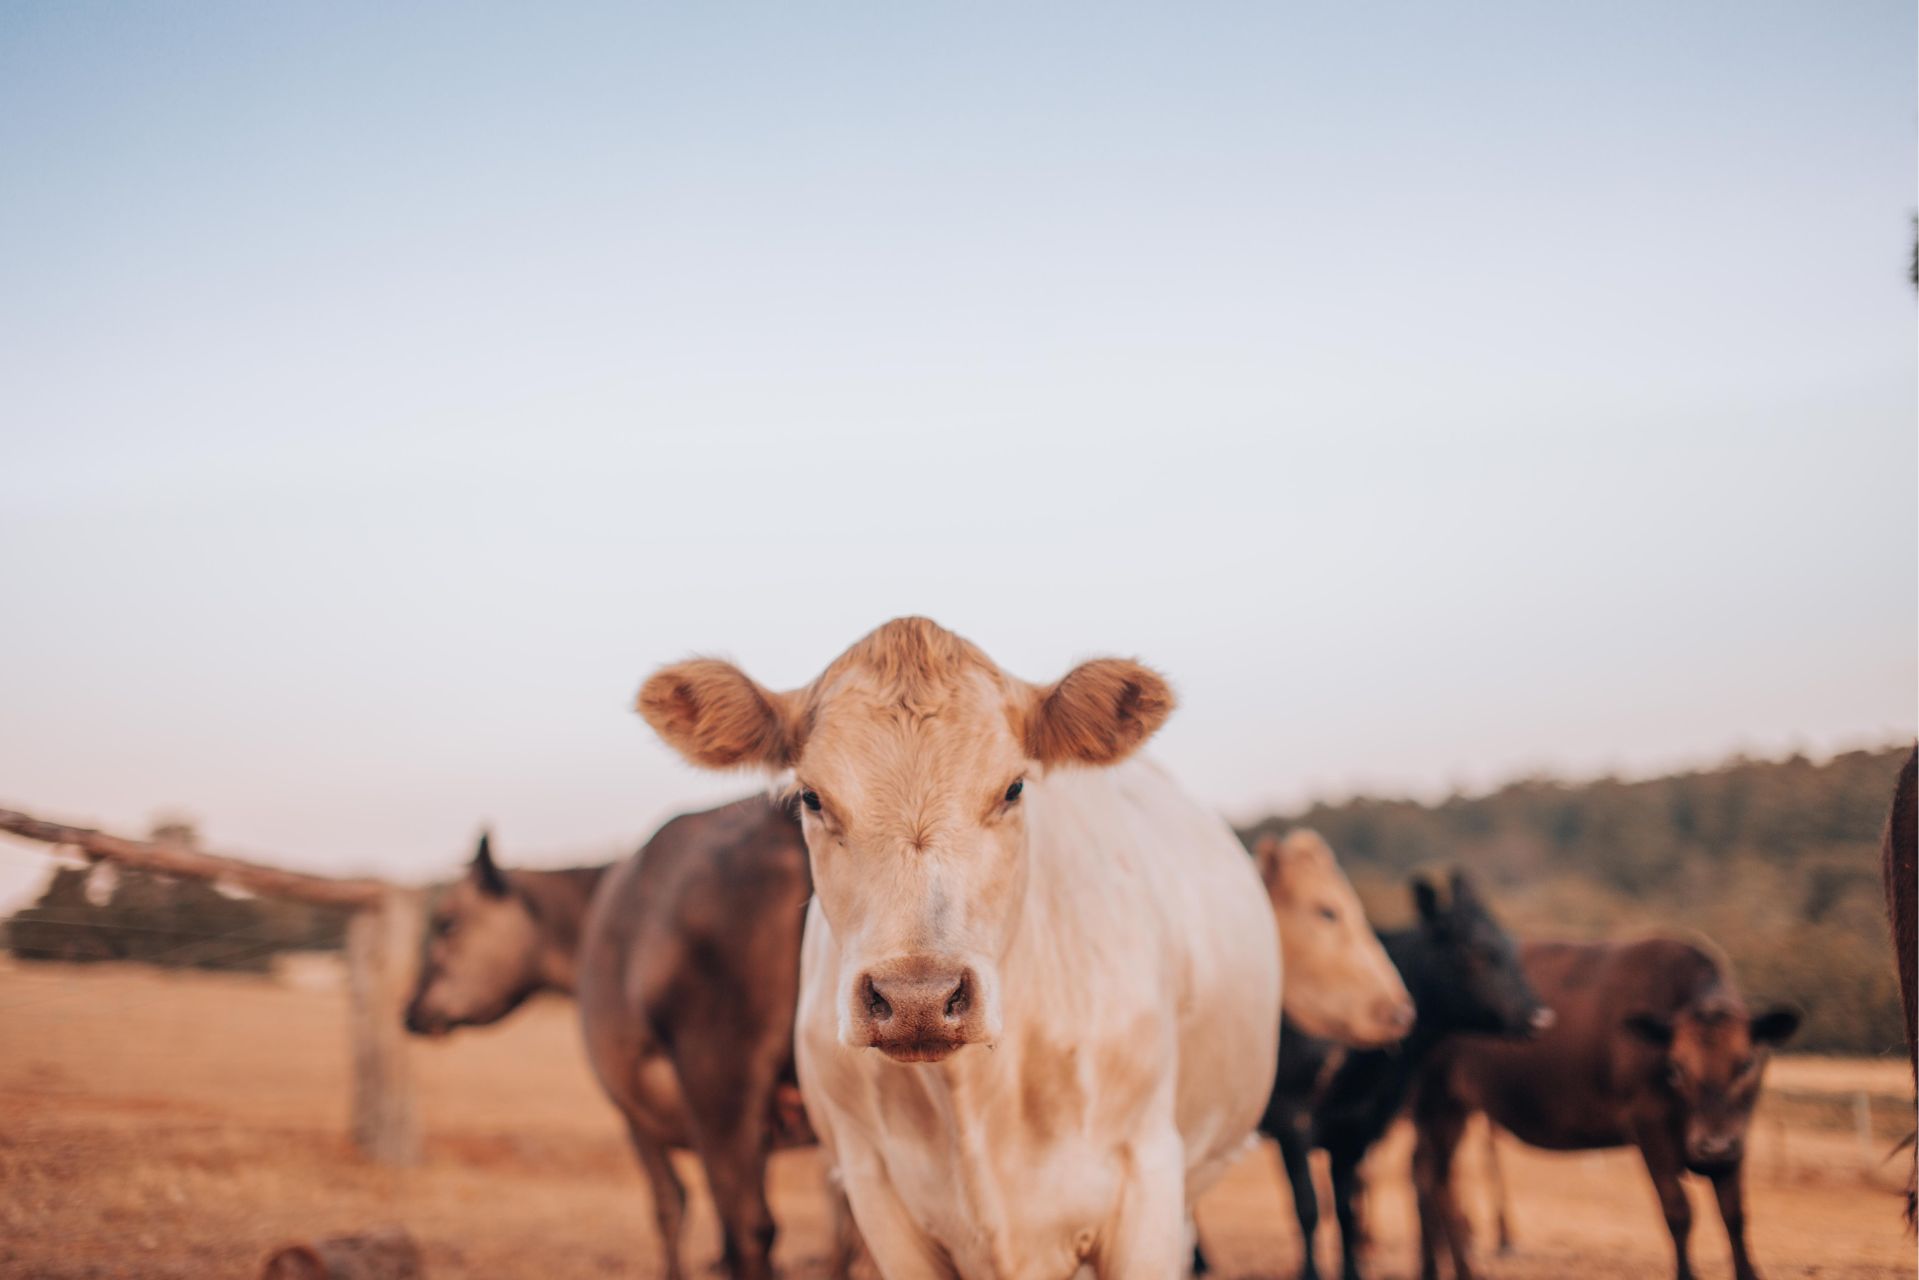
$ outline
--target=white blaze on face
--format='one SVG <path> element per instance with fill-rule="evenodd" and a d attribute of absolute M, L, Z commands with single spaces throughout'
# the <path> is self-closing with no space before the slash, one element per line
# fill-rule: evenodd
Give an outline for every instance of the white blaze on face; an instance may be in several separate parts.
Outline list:
<path fill-rule="evenodd" d="M 1027 879 L 1027 836 L 1022 801 L 1025 778 L 1055 763 L 1115 763 L 1143 742 L 1171 710 L 1172 696 L 1159 676 L 1133 662 L 1105 660 L 1084 664 L 1054 686 L 1035 686 L 1008 676 L 974 646 L 922 619 L 901 619 L 882 627 L 844 653 L 814 684 L 785 694 L 767 691 L 727 664 L 703 660 L 664 668 L 642 687 L 639 708 L 664 739 L 694 762 L 720 768 L 746 764 L 791 772 L 812 862 L 816 896 L 842 956 L 836 998 L 842 1043 L 879 1048 L 902 1061 L 935 1061 L 964 1045 L 992 1041 L 1000 1032 L 1001 961 L 1020 916 Z"/>
<path fill-rule="evenodd" d="M 1005 712 L 1008 690 L 986 671 L 967 670 L 904 701 L 863 673 L 849 673 L 823 698 L 794 775 L 820 906 L 841 949 L 838 998 L 841 1038 L 848 1045 L 964 1043 L 996 1039 L 1000 1026 L 998 966 L 1016 923 L 1026 878 L 1026 832 L 1021 795 L 1030 766 Z"/>

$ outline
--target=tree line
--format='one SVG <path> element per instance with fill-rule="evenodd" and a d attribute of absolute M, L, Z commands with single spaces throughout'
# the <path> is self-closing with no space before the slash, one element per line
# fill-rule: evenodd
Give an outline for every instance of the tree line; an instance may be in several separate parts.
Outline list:
<path fill-rule="evenodd" d="M 1903 1050 L 1903 1030 L 1881 887 L 1880 843 L 1897 774 L 1912 745 L 1848 752 L 1819 763 L 1800 755 L 1769 761 L 1737 757 L 1718 767 L 1645 780 L 1527 778 L 1482 795 L 1456 795 L 1437 803 L 1364 797 L 1263 819 L 1240 833 L 1246 840 L 1299 825 L 1315 827 L 1338 852 L 1377 922 L 1396 922 L 1409 914 L 1404 880 L 1415 868 L 1446 863 L 1475 873 L 1515 935 L 1596 940 L 1668 930 L 1704 935 L 1728 955 L 1749 998 L 1794 1000 L 1807 1013 L 1797 1049 L 1878 1054 Z"/>
<path fill-rule="evenodd" d="M 1903 1033 L 1880 886 L 1879 843 L 1896 775 L 1910 744 L 1842 754 L 1826 761 L 1734 759 L 1718 767 L 1645 780 L 1528 778 L 1487 793 L 1429 802 L 1363 797 L 1266 818 L 1241 831 L 1244 840 L 1302 825 L 1318 829 L 1339 853 L 1376 922 L 1389 925 L 1409 915 L 1405 877 L 1420 867 L 1447 863 L 1471 869 L 1519 936 L 1597 939 L 1668 929 L 1706 935 L 1727 954 L 1751 998 L 1793 1000 L 1807 1013 L 1797 1048 L 1881 1054 L 1902 1048 Z M 7 921 L 7 947 L 17 958 L 73 961 L 130 960 L 163 965 L 264 970 L 281 950 L 333 950 L 341 945 L 344 912 L 286 901 L 230 896 L 206 884 L 123 870 L 105 893 L 84 869 L 60 869 L 38 901 Z M 190 827 L 158 828 L 157 837 L 193 840 Z"/>

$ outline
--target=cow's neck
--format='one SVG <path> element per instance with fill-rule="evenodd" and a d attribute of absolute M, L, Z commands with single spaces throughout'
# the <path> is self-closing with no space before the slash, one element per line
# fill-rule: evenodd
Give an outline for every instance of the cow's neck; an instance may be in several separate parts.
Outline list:
<path fill-rule="evenodd" d="M 599 866 L 543 871 L 517 871 L 512 874 L 512 886 L 524 899 L 541 930 L 541 949 L 537 967 L 539 979 L 545 988 L 573 995 L 577 985 L 577 958 L 587 910 L 607 867 Z"/>
<path fill-rule="evenodd" d="M 1446 993 L 1440 990 L 1444 981 L 1433 958 L 1431 940 L 1417 927 L 1408 930 L 1380 933 L 1381 941 L 1405 981 L 1414 1000 L 1416 1015 L 1413 1030 L 1391 1053 L 1410 1066 L 1416 1065 L 1458 1030 L 1441 1013 Z"/>

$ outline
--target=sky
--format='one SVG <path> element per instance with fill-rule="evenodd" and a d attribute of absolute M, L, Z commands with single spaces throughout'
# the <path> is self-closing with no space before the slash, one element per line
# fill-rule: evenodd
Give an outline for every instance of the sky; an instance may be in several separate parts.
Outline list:
<path fill-rule="evenodd" d="M 1908 738 L 1919 718 L 1919 447 L 1915 443 L 1915 37 L 1912 5 L 820 6 L 130 5 L 20 2 L 0 10 L 0 805 L 136 834 L 159 814 L 191 815 L 214 847 L 306 869 L 419 879 L 454 867 L 487 822 L 503 858 L 544 864 L 617 854 L 671 814 L 755 785 L 679 764 L 630 710 L 646 673 L 692 652 L 730 655 L 770 686 L 797 686 L 885 618 L 926 613 L 1036 681 L 1100 653 L 1139 656 L 1170 675 L 1183 704 L 1153 748 L 1193 792 L 1234 819 L 1359 791 L 1438 795 L 1535 772 L 1647 774 L 1746 752 L 1827 751 Z M 0 841 L 0 889 L 45 872 L 38 847 Z"/>

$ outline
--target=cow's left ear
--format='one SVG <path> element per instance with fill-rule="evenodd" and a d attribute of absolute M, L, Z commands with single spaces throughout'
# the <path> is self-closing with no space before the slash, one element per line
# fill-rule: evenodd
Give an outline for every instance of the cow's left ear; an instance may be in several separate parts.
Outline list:
<path fill-rule="evenodd" d="M 504 874 L 493 859 L 490 846 L 490 833 L 483 832 L 479 839 L 475 855 L 469 869 L 478 888 L 486 895 L 492 897 L 505 897 L 509 891 L 509 886 Z"/>
<path fill-rule="evenodd" d="M 1070 764 L 1111 765 L 1123 760 L 1152 736 L 1173 710 L 1176 699 L 1163 677 L 1138 662 L 1121 659 L 1098 659 L 1081 664 L 1053 686 L 1035 688 L 1027 719 L 1024 747 L 1029 757 L 1044 764 Z"/>
<path fill-rule="evenodd" d="M 1802 1020 L 1801 1012 L 1793 1007 L 1780 1005 L 1754 1016 L 1750 1023 L 1750 1035 L 1755 1042 L 1776 1045 L 1791 1037 L 1798 1029 Z"/>
<path fill-rule="evenodd" d="M 644 682 L 635 707 L 662 739 L 691 763 L 708 769 L 757 768 L 774 772 L 793 766 L 801 744 L 795 716 L 795 696 L 766 690 L 732 664 L 714 659 L 694 659 L 661 668 Z"/>
<path fill-rule="evenodd" d="M 1278 883 L 1283 864 L 1284 850 L 1280 838 L 1268 832 L 1260 836 L 1255 843 L 1253 850 L 1253 859 L 1262 880 L 1270 892 Z"/>

